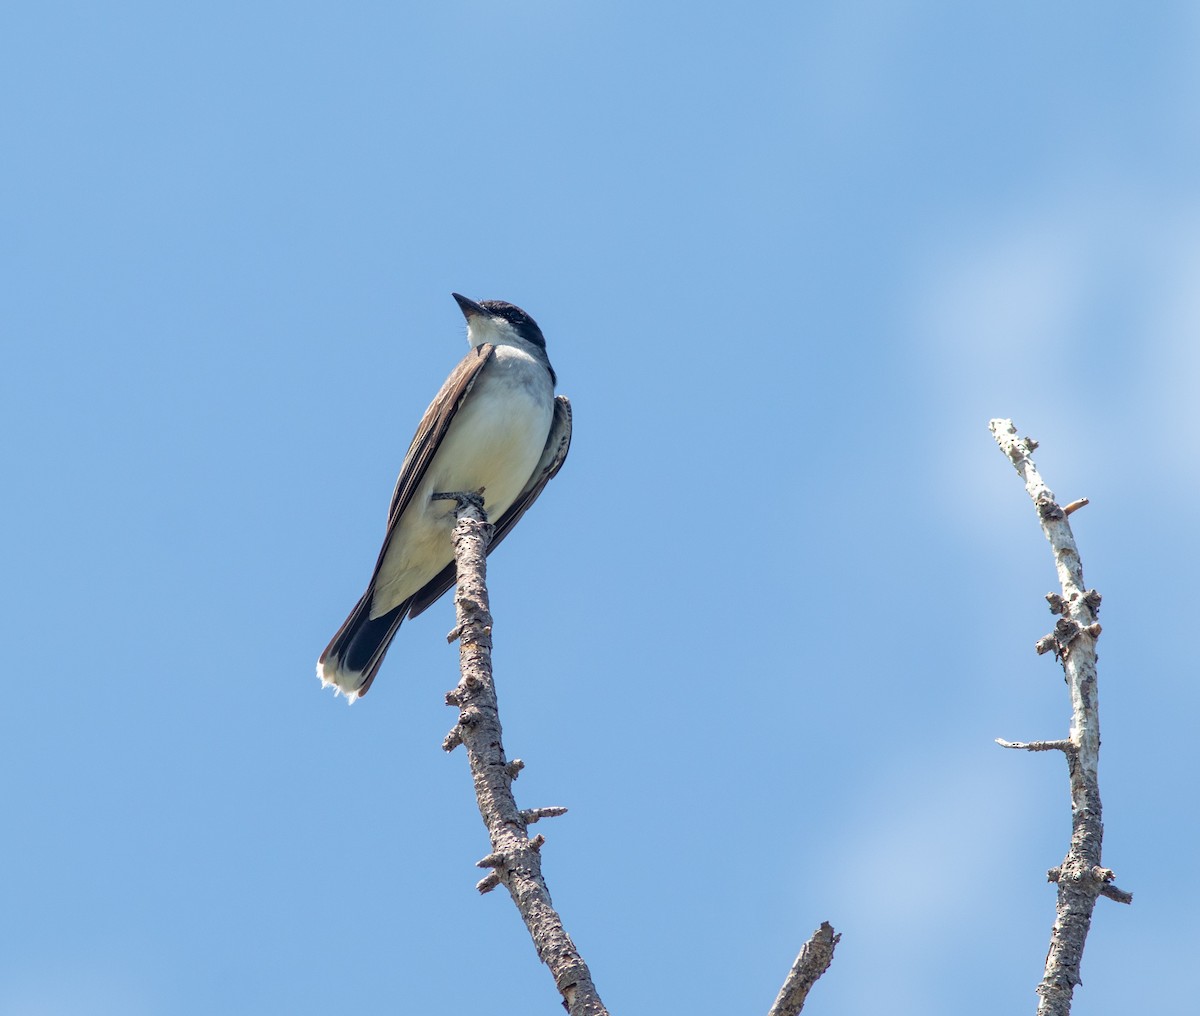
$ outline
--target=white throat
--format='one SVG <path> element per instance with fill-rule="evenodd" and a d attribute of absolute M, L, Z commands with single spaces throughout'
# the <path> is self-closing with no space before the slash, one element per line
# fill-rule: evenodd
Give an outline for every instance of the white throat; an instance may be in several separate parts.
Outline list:
<path fill-rule="evenodd" d="M 494 345 L 512 345 L 524 348 L 531 344 L 523 339 L 509 322 L 499 317 L 486 317 L 475 315 L 468 320 L 468 341 L 473 348 L 488 342 Z"/>

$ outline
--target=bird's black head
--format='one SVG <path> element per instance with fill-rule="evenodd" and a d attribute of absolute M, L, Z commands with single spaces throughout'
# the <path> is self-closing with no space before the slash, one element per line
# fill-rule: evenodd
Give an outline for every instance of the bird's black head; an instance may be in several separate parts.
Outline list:
<path fill-rule="evenodd" d="M 545 339 L 536 321 L 519 307 L 503 301 L 491 300 L 476 302 L 455 293 L 454 296 L 468 322 L 473 315 L 480 314 L 501 318 L 510 324 L 520 337 L 532 344 L 544 350 L 546 346 Z"/>
<path fill-rule="evenodd" d="M 493 315 L 502 318 L 510 323 L 522 338 L 539 347 L 545 349 L 546 343 L 540 328 L 534 319 L 519 307 L 503 301 L 486 300 L 480 302 L 480 306 Z"/>

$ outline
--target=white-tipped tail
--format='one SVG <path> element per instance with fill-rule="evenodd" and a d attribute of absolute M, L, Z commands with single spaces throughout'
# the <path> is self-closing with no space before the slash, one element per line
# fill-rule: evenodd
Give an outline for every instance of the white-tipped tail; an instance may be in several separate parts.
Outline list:
<path fill-rule="evenodd" d="M 323 686 L 333 686 L 336 692 L 344 695 L 352 702 L 367 692 L 382 663 L 385 653 L 411 604 L 411 598 L 376 618 L 372 618 L 370 610 L 373 593 L 369 590 L 361 599 L 320 657 L 317 664 L 317 674 Z"/>
<path fill-rule="evenodd" d="M 323 660 L 317 663 L 316 672 L 323 688 L 332 687 L 336 695 L 344 695 L 349 705 L 353 705 L 356 700 L 361 697 L 361 690 L 365 680 L 365 674 L 349 671 L 345 671 L 339 668 L 336 659 L 328 661 Z"/>

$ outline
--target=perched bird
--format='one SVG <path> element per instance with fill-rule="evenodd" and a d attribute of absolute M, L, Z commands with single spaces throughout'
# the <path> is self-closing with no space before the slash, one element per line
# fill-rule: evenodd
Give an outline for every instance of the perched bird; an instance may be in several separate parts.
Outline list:
<path fill-rule="evenodd" d="M 500 301 L 475 302 L 453 293 L 467 321 L 470 351 L 452 372 L 425 413 L 403 461 L 390 506 L 382 548 L 365 593 L 321 655 L 316 669 L 324 687 L 331 685 L 352 702 L 368 690 L 403 619 L 423 612 L 454 584 L 456 578 L 451 535 L 455 522 L 455 501 L 431 498 L 432 494 L 483 490 L 485 510 L 495 529 L 490 548 L 499 544 L 562 466 L 570 444 L 572 421 L 569 400 L 553 394 L 557 379 L 546 352 L 545 339 L 536 322 L 519 307 Z"/>

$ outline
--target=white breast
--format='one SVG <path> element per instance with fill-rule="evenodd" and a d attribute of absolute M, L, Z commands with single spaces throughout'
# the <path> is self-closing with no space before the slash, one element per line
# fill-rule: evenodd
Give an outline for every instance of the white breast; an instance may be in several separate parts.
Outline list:
<path fill-rule="evenodd" d="M 493 522 L 508 509 L 529 480 L 545 446 L 553 416 L 553 386 L 544 365 L 516 346 L 498 346 L 458 411 L 417 492 L 398 525 L 377 578 L 371 617 L 379 616 L 416 592 L 453 559 L 450 534 L 454 521 L 454 502 L 429 500 L 432 493 L 484 489 L 485 509 Z"/>

